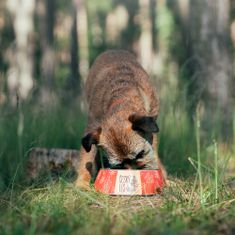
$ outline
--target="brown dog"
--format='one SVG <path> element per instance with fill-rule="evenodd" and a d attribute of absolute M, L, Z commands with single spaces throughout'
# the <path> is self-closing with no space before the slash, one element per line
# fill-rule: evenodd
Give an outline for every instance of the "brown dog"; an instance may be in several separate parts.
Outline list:
<path fill-rule="evenodd" d="M 100 166 L 100 162 L 99 149 L 102 149 L 107 155 L 108 165 L 114 168 L 156 169 L 162 167 L 157 152 L 157 141 L 155 133 L 159 130 L 155 121 L 158 114 L 158 101 L 153 87 L 151 84 L 148 76 L 144 70 L 138 63 L 133 55 L 128 52 L 116 50 L 118 51 L 107 51 L 99 56 L 91 68 L 86 84 L 85 91 L 87 96 L 88 106 L 88 122 L 85 136 L 82 140 L 82 147 L 80 153 L 80 162 L 78 172 L 79 176 L 75 185 L 87 188 L 92 177 L 94 178 Z"/>

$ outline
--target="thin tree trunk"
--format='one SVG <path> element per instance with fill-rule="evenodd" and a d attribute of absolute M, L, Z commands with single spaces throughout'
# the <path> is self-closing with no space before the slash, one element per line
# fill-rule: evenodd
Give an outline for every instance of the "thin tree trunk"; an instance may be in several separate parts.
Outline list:
<path fill-rule="evenodd" d="M 142 65 L 147 71 L 151 71 L 152 67 L 152 48 L 153 50 L 152 43 L 152 25 L 150 17 L 150 0 L 139 0 L 140 12 L 140 16 L 141 32 L 139 44 L 140 50 L 140 61 Z"/>
<path fill-rule="evenodd" d="M 88 37 L 88 22 L 87 13 L 86 4 L 85 0 L 74 0 L 74 3 L 76 8 L 77 14 L 76 19 L 77 17 L 77 27 L 79 51 L 79 68 L 80 74 L 83 80 L 84 81 L 85 81 L 88 73 L 89 63 L 89 56 Z"/>
<path fill-rule="evenodd" d="M 12 16 L 13 20 L 13 24 L 15 35 L 15 41 L 16 43 L 12 50 L 10 58 L 10 67 L 8 73 L 8 88 L 11 102 L 14 106 L 17 102 L 17 99 L 25 100 L 28 96 L 33 86 L 33 48 L 31 38 L 32 40 L 33 26 L 33 18 L 35 6 L 35 0 L 26 0 L 22 1 L 18 0 L 7 0 L 7 6 Z"/>
<path fill-rule="evenodd" d="M 76 10 L 73 10 L 73 21 L 71 31 L 71 44 L 70 49 L 71 61 L 70 66 L 71 64 L 71 77 L 68 85 L 70 90 L 74 90 L 76 93 L 77 88 L 80 88 L 80 81 L 79 62 L 78 43 L 77 24 L 77 14 Z"/>
<path fill-rule="evenodd" d="M 37 5 L 37 11 L 39 26 L 41 54 L 42 54 L 41 61 L 41 77 L 42 81 L 41 90 L 41 95 L 40 100 L 41 98 L 42 103 L 46 103 L 51 102 L 51 98 L 53 98 L 54 77 L 55 63 L 54 41 L 54 34 L 55 8 L 55 0 L 38 0 Z"/>
<path fill-rule="evenodd" d="M 157 27 L 156 22 L 157 16 L 156 12 L 157 14 L 156 4 L 156 0 L 150 0 L 150 12 L 151 28 L 152 43 L 152 47 L 153 53 L 156 53 L 157 47 Z"/>

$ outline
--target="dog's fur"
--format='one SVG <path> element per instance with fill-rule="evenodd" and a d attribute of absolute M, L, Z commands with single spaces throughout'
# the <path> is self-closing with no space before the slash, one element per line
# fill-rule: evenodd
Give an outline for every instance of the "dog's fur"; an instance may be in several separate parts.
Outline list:
<path fill-rule="evenodd" d="M 80 162 L 78 172 L 79 175 L 77 180 L 76 185 L 80 187 L 88 187 L 90 179 L 95 176 L 100 165 L 97 151 L 100 147 L 106 152 L 109 164 L 114 167 L 121 168 L 156 169 L 162 166 L 159 160 L 157 152 L 157 138 L 155 133 L 158 132 L 158 127 L 155 121 L 157 117 L 159 105 L 154 89 L 150 82 L 148 75 L 138 63 L 133 55 L 128 52 L 119 50 L 117 51 L 107 51 L 99 56 L 91 68 L 86 84 L 85 91 L 87 96 L 88 108 L 88 122 L 86 130 L 86 134 L 82 140 L 82 147 L 80 153 Z"/>

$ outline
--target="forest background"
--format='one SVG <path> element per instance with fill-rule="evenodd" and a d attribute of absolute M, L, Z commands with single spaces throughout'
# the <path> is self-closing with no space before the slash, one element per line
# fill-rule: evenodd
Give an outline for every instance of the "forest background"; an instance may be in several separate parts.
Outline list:
<path fill-rule="evenodd" d="M 235 214 L 234 202 L 235 132 L 235 68 L 235 1 L 231 0 L 86 0 L 0 0 L 0 193 L 0 209 L 5 213 L 0 213 L 0 233 L 5 234 L 54 234 L 70 234 L 81 231 L 87 235 L 95 231 L 99 234 L 110 233 L 149 234 L 156 230 L 163 234 L 185 233 L 185 231 L 223 233 L 231 234 L 235 227 L 232 222 Z M 86 105 L 84 100 L 83 87 L 90 67 L 98 55 L 108 49 L 123 49 L 131 51 L 148 73 L 157 90 L 160 101 L 159 128 L 159 154 L 163 161 L 170 176 L 174 179 L 181 178 L 173 192 L 167 192 L 164 203 L 151 204 L 147 198 L 146 206 L 134 207 L 137 214 L 112 211 L 113 201 L 94 192 L 85 194 L 74 188 L 61 176 L 58 182 L 51 181 L 45 187 L 41 179 L 29 186 L 25 172 L 28 151 L 33 147 L 79 149 L 81 139 L 86 122 Z M 99 216 L 102 212 L 106 216 L 97 224 L 95 215 Z M 120 199 L 119 209 L 125 207 L 127 199 Z M 73 200 L 82 207 L 72 207 L 67 200 Z M 93 213 L 92 207 L 95 203 L 100 209 Z M 159 218 L 159 212 L 164 222 L 152 222 Z M 69 218 L 69 210 L 72 210 L 72 219 Z M 144 203 L 133 198 L 135 203 Z M 125 222 L 126 215 L 130 223 Z"/>

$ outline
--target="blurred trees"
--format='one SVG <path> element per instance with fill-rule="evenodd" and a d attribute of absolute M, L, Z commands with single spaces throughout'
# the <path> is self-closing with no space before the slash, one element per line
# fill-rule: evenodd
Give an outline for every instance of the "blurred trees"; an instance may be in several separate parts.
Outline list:
<path fill-rule="evenodd" d="M 88 72 L 88 68 L 93 62 L 97 55 L 107 49 L 114 48 L 127 49 L 135 53 L 143 66 L 149 73 L 158 87 L 159 93 L 164 107 L 169 107 L 183 100 L 188 106 L 188 114 L 191 118 L 200 100 L 203 108 L 202 122 L 205 133 L 214 132 L 211 136 L 221 135 L 225 141 L 232 138 L 232 128 L 234 117 L 234 61 L 233 57 L 235 41 L 235 3 L 231 0 L 114 0 L 110 1 L 104 0 L 73 0 L 69 2 L 64 0 L 3 0 L 0 4 L 0 11 L 5 14 L 0 14 L 0 54 L 2 58 L 0 62 L 0 104 L 9 105 L 3 97 L 7 95 L 13 104 L 19 99 L 28 99 L 31 90 L 33 94 L 33 99 L 39 94 L 38 98 L 46 104 L 52 102 L 54 96 L 67 96 L 67 93 L 80 94 L 77 88 L 81 88 Z"/>
<path fill-rule="evenodd" d="M 208 132 L 210 130 L 216 130 L 221 133 L 221 137 L 225 140 L 231 139 L 233 131 L 232 127 L 233 125 L 234 98 L 232 92 L 232 80 L 233 74 L 231 58 L 230 29 L 230 0 L 197 0 L 191 1 L 190 12 L 190 32 L 191 58 L 193 58 L 193 64 L 191 65 L 193 72 L 191 79 L 192 84 L 190 88 L 191 95 L 195 97 L 194 103 L 200 100 L 203 102 L 203 120 L 202 118 L 203 129 Z"/>

